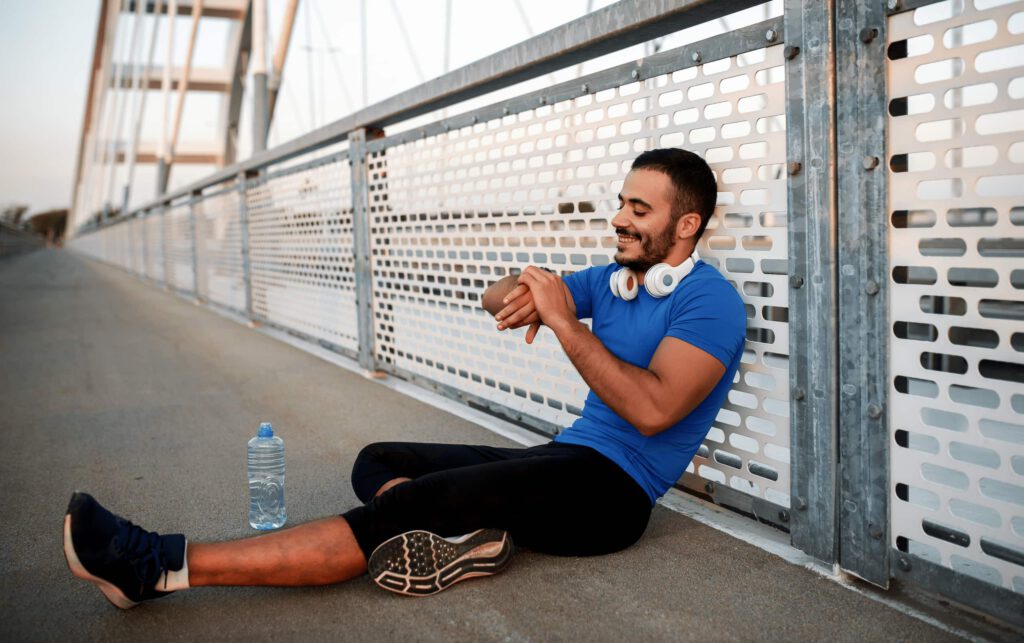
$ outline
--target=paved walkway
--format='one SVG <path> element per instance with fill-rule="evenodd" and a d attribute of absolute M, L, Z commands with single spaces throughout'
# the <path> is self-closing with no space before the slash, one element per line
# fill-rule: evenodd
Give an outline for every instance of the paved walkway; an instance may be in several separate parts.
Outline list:
<path fill-rule="evenodd" d="M 113 608 L 92 585 L 74 579 L 66 568 L 61 549 L 61 519 L 72 489 L 87 490 L 115 511 L 157 531 L 182 531 L 196 541 L 252 536 L 246 521 L 245 443 L 262 420 L 272 420 L 288 445 L 288 518 L 295 523 L 342 511 L 357 502 L 347 478 L 358 448 L 373 440 L 453 441 L 512 446 L 507 439 L 326 362 L 144 283 L 124 272 L 60 250 L 46 250 L 0 262 L 0 478 L 3 482 L 0 552 L 0 639 L 9 641 L 70 639 L 201 640 L 582 640 L 587 641 L 752 640 L 952 640 L 955 636 L 659 505 L 643 540 L 625 552 L 601 558 L 555 558 L 522 551 L 505 575 L 461 584 L 431 599 L 408 599 L 381 591 L 364 577 L 331 587 L 306 589 L 234 588 L 189 590 L 126 612 Z"/>

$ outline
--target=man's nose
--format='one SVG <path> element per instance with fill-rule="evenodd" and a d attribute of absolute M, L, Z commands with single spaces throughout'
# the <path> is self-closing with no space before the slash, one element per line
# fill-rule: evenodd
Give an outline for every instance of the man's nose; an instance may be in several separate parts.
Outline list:
<path fill-rule="evenodd" d="M 624 209 L 619 209 L 614 216 L 611 221 L 611 226 L 614 228 L 622 228 L 627 227 L 628 223 L 628 218 L 624 214 Z"/>

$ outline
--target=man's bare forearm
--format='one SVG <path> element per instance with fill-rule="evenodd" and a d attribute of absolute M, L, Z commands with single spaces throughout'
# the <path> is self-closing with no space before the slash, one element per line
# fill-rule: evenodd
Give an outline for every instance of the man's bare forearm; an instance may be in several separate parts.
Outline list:
<path fill-rule="evenodd" d="M 497 281 L 487 288 L 482 298 L 482 306 L 487 312 L 493 316 L 502 310 L 505 305 L 503 302 L 504 297 L 516 287 L 518 275 L 509 275 Z"/>
<path fill-rule="evenodd" d="M 663 420 L 658 414 L 657 406 L 650 392 L 659 384 L 658 376 L 649 370 L 632 365 L 614 356 L 595 335 L 580 322 L 572 319 L 553 329 L 564 351 L 584 380 L 597 396 L 616 413 L 631 424 L 644 435 L 652 435 L 666 428 Z"/>

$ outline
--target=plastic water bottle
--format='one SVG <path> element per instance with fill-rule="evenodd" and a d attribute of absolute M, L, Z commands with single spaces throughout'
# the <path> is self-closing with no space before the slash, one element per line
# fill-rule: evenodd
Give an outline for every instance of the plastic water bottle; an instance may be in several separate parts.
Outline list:
<path fill-rule="evenodd" d="M 286 515 L 284 494 L 285 472 L 284 440 L 274 435 L 272 425 L 265 421 L 260 426 L 257 436 L 249 440 L 247 452 L 248 458 L 248 477 L 250 497 L 249 520 L 251 527 L 260 530 L 270 530 L 279 528 L 286 523 Z"/>

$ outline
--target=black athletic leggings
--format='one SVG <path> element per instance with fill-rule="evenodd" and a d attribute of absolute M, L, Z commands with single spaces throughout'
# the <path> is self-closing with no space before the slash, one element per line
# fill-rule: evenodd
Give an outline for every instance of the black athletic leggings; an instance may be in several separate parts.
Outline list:
<path fill-rule="evenodd" d="M 342 514 L 349 524 L 364 554 L 368 557 L 378 545 L 389 538 L 410 530 L 421 529 L 447 537 L 462 535 L 481 528 L 499 528 L 509 531 L 516 546 L 548 554 L 582 556 L 605 554 L 624 549 L 638 540 L 646 528 L 653 506 L 641 486 L 619 466 L 590 447 L 550 442 L 533 448 L 501 448 L 485 446 L 409 443 L 374 443 L 361 450 L 352 469 L 352 485 L 363 505 Z M 383 484 L 398 477 L 413 478 L 373 498 Z"/>

